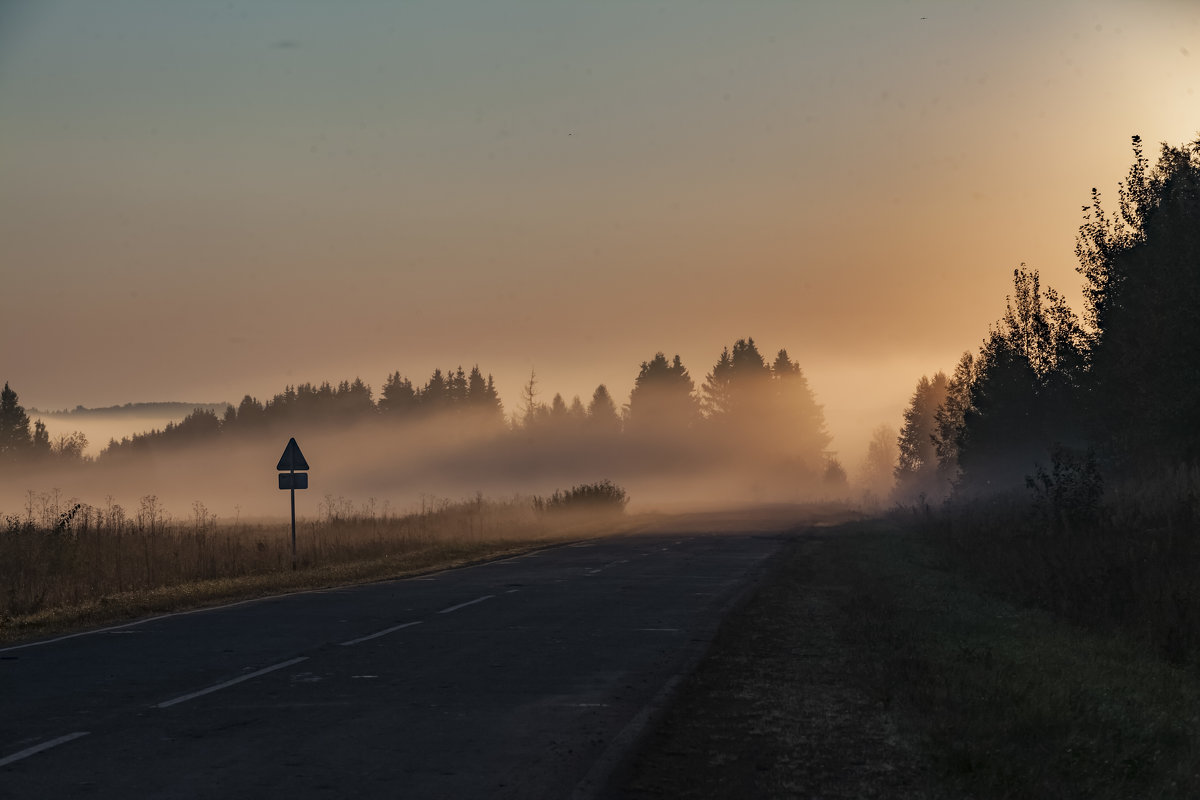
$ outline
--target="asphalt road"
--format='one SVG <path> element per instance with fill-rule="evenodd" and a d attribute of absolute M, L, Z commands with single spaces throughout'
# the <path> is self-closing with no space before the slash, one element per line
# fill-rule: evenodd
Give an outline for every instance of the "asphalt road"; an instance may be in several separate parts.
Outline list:
<path fill-rule="evenodd" d="M 487 798 L 587 797 L 597 789 L 663 692 L 711 636 L 723 611 L 783 541 L 772 534 L 679 534 L 593 540 L 418 578 L 286 596 L 168 617 L 0 651 L 0 798 L 344 797 Z"/>

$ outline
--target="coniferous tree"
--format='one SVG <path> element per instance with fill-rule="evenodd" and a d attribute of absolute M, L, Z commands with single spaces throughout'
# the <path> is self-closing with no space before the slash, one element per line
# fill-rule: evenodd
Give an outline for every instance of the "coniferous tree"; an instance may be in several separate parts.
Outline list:
<path fill-rule="evenodd" d="M 487 384 L 478 366 L 474 365 L 471 369 L 467 377 L 466 392 L 466 401 L 475 408 L 488 403 L 487 393 Z"/>
<path fill-rule="evenodd" d="M 378 406 L 380 412 L 383 416 L 391 418 L 401 418 L 412 414 L 418 408 L 419 402 L 417 392 L 410 380 L 397 371 L 387 377 L 383 385 Z"/>
<path fill-rule="evenodd" d="M 466 375 L 460 365 L 453 374 L 449 376 L 447 384 L 447 400 L 449 406 L 457 409 L 461 409 L 465 408 L 468 398 L 469 390 L 469 383 Z"/>
<path fill-rule="evenodd" d="M 904 415 L 904 424 L 898 437 L 898 458 L 894 473 L 896 481 L 895 492 L 901 500 L 911 500 L 923 496 L 928 499 L 940 498 L 948 488 L 941 485 L 937 453 L 934 442 L 937 428 L 936 413 L 946 399 L 947 381 L 945 374 L 938 371 L 931 381 L 926 375 L 920 379 Z"/>
<path fill-rule="evenodd" d="M 568 415 L 568 409 L 564 399 L 560 393 L 556 393 L 552 400 L 549 411 L 550 418 L 556 422 L 565 421 Z"/>
<path fill-rule="evenodd" d="M 487 379 L 486 385 L 481 406 L 486 408 L 490 416 L 497 422 L 502 422 L 504 417 L 503 406 L 497 390 L 494 384 L 493 377 L 489 372 Z"/>
<path fill-rule="evenodd" d="M 735 420 L 739 416 L 756 415 L 761 413 L 763 402 L 768 393 L 767 385 L 773 375 L 753 340 L 753 338 L 736 340 L 732 350 L 724 349 L 712 372 L 707 375 L 702 391 L 709 418 Z"/>
<path fill-rule="evenodd" d="M 33 439 L 30 430 L 30 421 L 23 407 L 19 404 L 17 394 L 6 382 L 0 394 L 0 460 L 15 460 L 27 454 L 32 447 Z"/>
<path fill-rule="evenodd" d="M 938 463 L 939 479 L 944 486 L 954 486 L 960 475 L 959 459 L 959 443 L 963 436 L 966 413 L 970 410 L 970 395 L 975 376 L 975 357 L 968 351 L 961 356 L 953 374 L 946 383 L 946 398 L 935 414 L 935 429 L 933 441 Z"/>
<path fill-rule="evenodd" d="M 957 446 L 961 480 L 971 489 L 1000 488 L 1023 484 L 1039 463 L 1047 464 L 1051 450 L 1060 445 L 1078 446 L 1083 444 L 1083 431 L 1078 410 L 1079 387 L 1086 361 L 1085 339 L 1081 326 L 1063 299 L 1051 289 L 1041 290 L 1037 274 L 1022 267 L 1014 272 L 1014 295 L 1009 297 L 1005 315 L 991 331 L 975 362 L 969 397 Z"/>
<path fill-rule="evenodd" d="M 437 414 L 447 409 L 449 405 L 449 394 L 447 381 L 439 367 L 435 369 L 429 380 L 421 392 L 419 397 L 421 409 L 425 412 L 431 414 Z"/>
<path fill-rule="evenodd" d="M 823 457 L 832 437 L 828 434 L 822 406 L 816 402 L 815 396 L 799 364 L 791 361 L 786 350 L 781 349 L 771 367 L 772 401 L 770 410 L 771 422 L 776 429 L 779 445 L 786 452 L 814 464 Z"/>
<path fill-rule="evenodd" d="M 579 396 L 575 394 L 567 412 L 569 418 L 575 426 L 580 426 L 586 422 L 587 418 L 587 412 Z"/>
<path fill-rule="evenodd" d="M 693 380 L 677 355 L 669 362 L 662 352 L 658 352 L 650 361 L 642 363 L 631 394 L 628 409 L 629 430 L 637 432 L 656 431 L 660 433 L 682 431 L 694 426 L 699 417 L 699 404 L 693 392 L 695 387 Z"/>
<path fill-rule="evenodd" d="M 503 411 L 491 373 L 485 379 L 479 367 L 475 364 L 467 377 L 466 402 L 468 407 L 486 421 L 499 423 L 503 421 Z"/>
<path fill-rule="evenodd" d="M 51 454 L 51 445 L 49 435 L 45 425 L 39 418 L 34 423 L 34 429 L 31 444 L 31 453 L 36 458 L 41 458 Z"/>
<path fill-rule="evenodd" d="M 599 384 L 595 390 L 587 409 L 589 425 L 597 430 L 614 433 L 620 430 L 620 418 L 615 403 L 604 384 Z"/>

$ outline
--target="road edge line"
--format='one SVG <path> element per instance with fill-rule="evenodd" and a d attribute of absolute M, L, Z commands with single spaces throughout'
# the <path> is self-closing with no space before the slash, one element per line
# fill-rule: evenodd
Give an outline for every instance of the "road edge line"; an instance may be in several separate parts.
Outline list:
<path fill-rule="evenodd" d="M 646 737 L 666 713 L 685 679 L 691 676 L 711 649 L 714 640 L 726 618 L 749 602 L 783 562 L 782 557 L 788 547 L 806 527 L 779 534 L 781 543 L 777 550 L 754 567 L 743 584 L 731 588 L 708 625 L 698 631 L 684 651 L 677 669 L 647 703 L 613 738 L 569 796 L 570 800 L 597 800 L 618 796 L 619 780 L 630 770 L 631 762 Z"/>

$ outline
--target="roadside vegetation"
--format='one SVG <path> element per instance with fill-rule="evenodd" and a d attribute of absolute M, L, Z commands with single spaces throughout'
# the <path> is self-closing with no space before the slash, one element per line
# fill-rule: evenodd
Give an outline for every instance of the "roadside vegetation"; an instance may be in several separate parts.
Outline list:
<path fill-rule="evenodd" d="M 1041 285 L 1037 271 L 1023 264 L 1014 271 L 1012 295 L 978 351 L 964 353 L 950 377 L 942 373 L 919 379 L 899 433 L 893 502 L 915 510 L 917 523 L 946 558 L 992 590 L 1100 631 L 1119 630 L 1174 664 L 1200 665 L 1200 438 L 1200 215 L 1200 140 L 1178 146 L 1162 145 L 1153 161 L 1133 137 L 1133 162 L 1118 191 L 1115 210 L 1092 189 L 1075 244 L 1085 304 L 1078 316 L 1057 291 Z"/>
<path fill-rule="evenodd" d="M 1133 163 L 1119 188 L 1115 212 L 1092 190 L 1075 247 L 1086 303 L 1081 317 L 1025 263 L 1013 270 L 1012 295 L 977 351 L 965 351 L 952 372 L 920 377 L 892 446 L 886 425 L 875 430 L 867 465 L 875 497 L 888 496 L 892 517 L 801 538 L 775 578 L 743 612 L 726 624 L 712 651 L 626 782 L 622 797 L 695 796 L 1191 798 L 1200 778 L 1200 423 L 1200 140 L 1176 147 L 1163 144 L 1154 164 L 1134 136 Z"/>
<path fill-rule="evenodd" d="M 908 518 L 853 523 L 805 532 L 794 540 L 758 592 L 724 622 L 711 649 L 624 774 L 619 775 L 610 795 L 628 798 L 675 797 L 968 798 L 1048 798 L 1104 800 L 1123 798 L 1192 798 L 1200 781 L 1200 674 L 1169 663 L 1131 637 L 1082 629 L 1046 611 L 999 598 L 953 567 Z"/>
<path fill-rule="evenodd" d="M 622 504 L 607 503 L 606 513 L 596 515 L 592 495 L 624 498 L 624 490 L 607 481 L 554 494 L 560 501 L 521 497 L 493 501 L 480 496 L 464 501 L 426 497 L 419 508 L 401 514 L 371 502 L 360 506 L 328 495 L 320 505 L 318 518 L 297 523 L 297 560 L 293 570 L 289 523 L 218 521 L 202 503 L 194 503 L 191 518 L 173 519 L 152 496 L 145 496 L 132 512 L 111 500 L 101 508 L 65 499 L 58 493 L 29 493 L 23 514 L 5 516 L 0 536 L 0 642 L 244 597 L 393 577 L 462 564 L 557 541 L 622 530 Z"/>

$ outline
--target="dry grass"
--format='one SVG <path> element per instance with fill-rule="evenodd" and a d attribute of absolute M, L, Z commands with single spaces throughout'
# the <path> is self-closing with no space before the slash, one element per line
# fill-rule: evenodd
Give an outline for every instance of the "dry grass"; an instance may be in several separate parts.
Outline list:
<path fill-rule="evenodd" d="M 619 518 L 539 513 L 530 499 L 450 501 L 427 498 L 413 513 L 397 514 L 370 506 L 356 508 L 327 496 L 318 519 L 297 522 L 297 560 L 293 570 L 289 523 L 220 523 L 198 502 L 189 520 L 175 520 L 164 514 L 154 497 L 144 497 L 134 515 L 110 501 L 103 509 L 62 500 L 58 494 L 31 495 L 23 516 L 6 518 L 6 530 L 0 534 L 0 641 L 9 642 L 64 630 L 247 597 L 401 576 L 460 564 L 621 527 Z"/>

